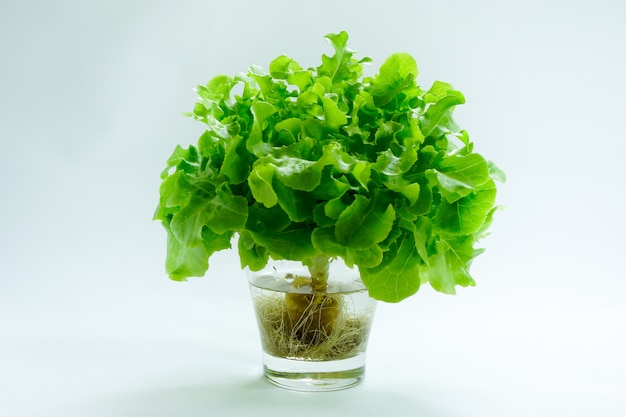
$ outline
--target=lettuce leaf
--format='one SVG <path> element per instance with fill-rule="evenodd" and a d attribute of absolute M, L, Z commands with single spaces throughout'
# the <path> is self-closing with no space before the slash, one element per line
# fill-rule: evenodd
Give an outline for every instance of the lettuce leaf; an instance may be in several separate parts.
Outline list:
<path fill-rule="evenodd" d="M 348 45 L 346 31 L 325 36 L 335 53 L 321 56 L 321 65 L 307 69 L 285 54 L 271 61 L 268 72 L 255 64 L 236 76 L 219 75 L 197 88 L 198 100 L 189 115 L 207 127 L 195 146 L 176 147 L 161 174 L 160 199 L 153 218 L 160 220 L 168 234 L 166 271 L 175 281 L 206 274 L 211 254 L 231 247 L 230 241 L 236 236 L 241 266 L 260 271 L 270 258 L 296 260 L 309 265 L 314 257 L 339 258 L 358 269 L 372 297 L 394 303 L 413 295 L 426 283 L 439 292 L 454 294 L 457 288 L 476 284 L 469 271 L 472 260 L 483 251 L 475 247 L 480 238 L 486 235 L 495 215 L 496 181 L 505 181 L 504 172 L 476 152 L 467 132 L 458 127 L 452 115 L 455 107 L 465 102 L 465 97 L 448 83 L 437 81 L 426 91 L 417 84 L 418 68 L 412 55 L 395 52 L 385 60 L 374 77 L 363 77 L 363 66 L 372 59 L 358 59 Z"/>

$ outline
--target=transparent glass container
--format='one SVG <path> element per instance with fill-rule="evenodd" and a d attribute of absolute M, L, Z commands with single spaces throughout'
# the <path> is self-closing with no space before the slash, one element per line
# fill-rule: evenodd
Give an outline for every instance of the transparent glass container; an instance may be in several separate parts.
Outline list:
<path fill-rule="evenodd" d="M 270 260 L 266 268 L 258 272 L 248 272 L 251 293 L 258 324 L 263 352 L 264 374 L 267 380 L 280 387 L 298 391 L 331 391 L 351 387 L 361 382 L 365 374 L 365 357 L 368 339 L 377 302 L 370 297 L 359 276 L 358 270 L 348 268 L 340 261 L 331 261 L 326 288 L 313 290 L 309 270 L 299 262 Z"/>

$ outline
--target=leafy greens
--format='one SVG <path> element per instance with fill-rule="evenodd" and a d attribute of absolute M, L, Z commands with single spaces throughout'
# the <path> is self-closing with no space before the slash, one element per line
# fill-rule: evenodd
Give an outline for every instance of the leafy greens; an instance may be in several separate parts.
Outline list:
<path fill-rule="evenodd" d="M 463 95 L 446 83 L 436 81 L 428 91 L 416 85 L 418 70 L 414 58 L 406 53 L 391 54 L 374 77 L 363 77 L 363 65 L 372 61 L 368 58 L 357 60 L 347 45 L 348 35 L 343 32 L 325 36 L 335 50 L 332 56 L 323 55 L 320 67 L 304 69 L 291 58 L 282 55 L 271 62 L 268 73 L 256 65 L 233 77 L 220 75 L 197 89 L 198 100 L 190 116 L 208 126 L 195 146 L 176 147 L 161 175 L 160 200 L 154 218 L 160 220 L 168 233 L 166 271 L 174 281 L 206 274 L 211 254 L 231 247 L 232 237 L 237 236 L 241 268 L 262 269 L 270 258 L 296 260 L 309 265 L 314 257 L 341 258 L 349 265 L 358 267 L 372 298 L 395 303 L 417 292 L 421 284 L 428 282 L 437 291 L 453 294 L 457 286 L 476 285 L 469 272 L 469 264 L 481 252 L 474 244 L 486 234 L 495 210 L 496 187 L 494 181 L 505 177 L 497 167 L 475 152 L 466 131 L 460 129 L 451 117 L 454 107 L 465 102 Z"/>

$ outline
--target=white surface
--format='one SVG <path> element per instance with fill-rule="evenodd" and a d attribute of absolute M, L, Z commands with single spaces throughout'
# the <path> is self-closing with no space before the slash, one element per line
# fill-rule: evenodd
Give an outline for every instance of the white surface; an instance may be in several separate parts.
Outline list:
<path fill-rule="evenodd" d="M 319 415 L 496 417 L 533 416 L 626 416 L 626 314 L 623 264 L 626 193 L 624 123 L 626 8 L 621 2 L 457 1 L 285 2 L 22 1 L 0 5 L 0 366 L 0 415 L 15 417 Z M 408 51 L 417 58 L 422 86 L 441 78 L 464 92 L 468 103 L 457 110 L 457 119 L 475 141 L 477 150 L 498 163 L 509 174 L 498 200 L 508 208 L 497 216 L 486 252 L 473 264 L 478 286 L 448 298 L 425 288 L 415 297 L 397 305 L 380 305 L 370 343 L 367 378 L 363 385 L 347 391 L 317 395 L 296 394 L 274 388 L 261 380 L 260 351 L 245 278 L 232 251 L 212 259 L 209 276 L 186 283 L 169 282 L 163 272 L 164 232 L 150 219 L 156 203 L 160 172 L 175 143 L 193 143 L 203 127 L 179 115 L 194 105 L 193 87 L 220 73 L 233 74 L 254 63 L 265 66 L 279 54 L 291 55 L 305 66 L 318 65 L 320 53 L 331 53 L 322 35 L 344 29 L 350 31 L 352 48 L 375 59 L 374 69 L 393 51 Z"/>

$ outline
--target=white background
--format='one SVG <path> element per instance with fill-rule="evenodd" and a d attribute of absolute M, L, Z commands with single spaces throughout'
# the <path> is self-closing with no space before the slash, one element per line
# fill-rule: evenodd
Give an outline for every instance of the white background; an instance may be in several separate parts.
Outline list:
<path fill-rule="evenodd" d="M 619 0 L 574 1 L 248 1 L 24 1 L 2 2 L 0 16 L 0 415 L 13 417 L 386 415 L 391 416 L 626 416 L 626 283 L 624 278 L 625 190 L 626 5 Z M 345 29 L 350 33 L 350 48 L 374 59 L 370 74 L 394 51 L 414 54 L 420 68 L 420 84 L 426 88 L 437 78 L 451 83 L 466 95 L 467 104 L 457 109 L 457 122 L 468 130 L 478 152 L 495 161 L 509 176 L 498 197 L 506 209 L 498 214 L 484 252 L 472 266 L 478 286 L 447 297 L 424 287 L 416 296 L 397 305 L 380 304 L 369 347 L 367 380 L 359 387 L 335 393 L 307 395 L 277 389 L 262 380 L 259 343 L 245 279 L 234 252 L 222 252 L 212 259 L 208 276 L 183 283 L 170 282 L 163 272 L 165 233 L 151 218 L 158 198 L 159 174 L 175 144 L 194 144 L 203 126 L 180 115 L 195 103 L 193 88 L 219 73 L 233 75 L 253 63 L 266 67 L 275 56 L 289 54 L 306 67 L 319 65 L 321 54 L 333 52 L 322 36 Z"/>

